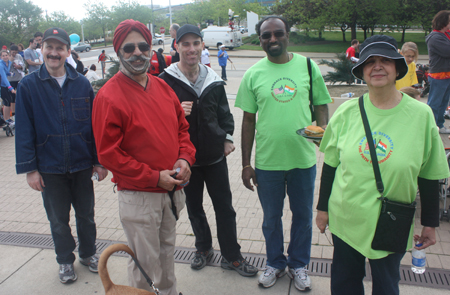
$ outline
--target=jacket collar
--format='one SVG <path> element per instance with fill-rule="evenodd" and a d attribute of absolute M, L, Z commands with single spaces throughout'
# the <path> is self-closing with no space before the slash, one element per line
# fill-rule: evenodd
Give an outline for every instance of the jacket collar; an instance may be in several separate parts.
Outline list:
<path fill-rule="evenodd" d="M 211 68 L 204 65 L 203 64 L 199 64 L 200 67 L 204 67 L 206 68 L 208 72 L 201 91 L 203 94 L 203 92 L 207 87 L 213 83 L 219 83 L 219 85 L 225 85 L 226 83 L 220 78 L 218 74 L 214 72 Z M 176 79 L 181 81 L 188 85 L 191 88 L 189 80 L 185 77 L 179 69 L 177 65 L 177 63 L 173 64 L 171 64 L 167 69 L 166 67 L 165 72 Z"/>
<path fill-rule="evenodd" d="M 73 80 L 75 80 L 77 77 L 78 79 L 78 73 L 71 65 L 66 62 L 65 62 L 64 66 L 65 66 L 67 78 Z M 44 81 L 45 80 L 51 79 L 51 77 L 44 63 L 44 64 L 41 65 L 38 71 L 38 75 L 40 79 Z"/>

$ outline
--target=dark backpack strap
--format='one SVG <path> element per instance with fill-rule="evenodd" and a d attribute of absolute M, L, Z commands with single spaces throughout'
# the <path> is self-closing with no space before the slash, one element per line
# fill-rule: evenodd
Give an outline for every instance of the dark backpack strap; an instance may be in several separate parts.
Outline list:
<path fill-rule="evenodd" d="M 359 99 L 359 106 L 362 119 L 363 122 L 366 135 L 367 142 L 369 146 L 370 153 L 375 177 L 376 181 L 377 190 L 379 191 L 381 195 L 383 195 L 384 187 L 381 177 L 378 161 L 376 154 L 374 142 L 370 128 L 370 127 L 366 113 L 364 107 L 363 94 Z"/>
<path fill-rule="evenodd" d="M 314 110 L 313 99 L 313 91 L 312 74 L 311 61 L 309 57 L 307 57 L 307 64 L 310 83 L 309 99 L 310 103 L 311 119 L 312 122 L 316 121 Z"/>

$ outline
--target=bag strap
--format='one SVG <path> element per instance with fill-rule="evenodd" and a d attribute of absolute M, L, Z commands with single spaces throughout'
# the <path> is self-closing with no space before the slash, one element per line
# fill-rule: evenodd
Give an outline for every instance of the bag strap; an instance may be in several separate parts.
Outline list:
<path fill-rule="evenodd" d="M 365 131 L 367 140 L 369 147 L 374 173 L 375 176 L 377 189 L 381 195 L 380 199 L 381 198 L 383 198 L 384 185 L 383 184 L 379 168 L 378 160 L 376 155 L 374 142 L 370 128 L 370 127 L 366 113 L 364 108 L 363 95 L 359 97 L 359 106 L 362 119 L 364 126 Z"/>
<path fill-rule="evenodd" d="M 309 73 L 310 81 L 310 88 L 309 95 L 310 105 L 313 106 L 313 89 L 312 76 L 311 61 L 309 57 L 307 57 L 308 75 Z"/>

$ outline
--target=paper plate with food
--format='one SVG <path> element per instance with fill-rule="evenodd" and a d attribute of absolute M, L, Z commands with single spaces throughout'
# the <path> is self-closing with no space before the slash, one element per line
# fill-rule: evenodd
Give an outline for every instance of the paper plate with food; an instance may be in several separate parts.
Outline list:
<path fill-rule="evenodd" d="M 321 140 L 325 131 L 324 129 L 319 126 L 318 126 L 311 125 L 304 128 L 300 129 L 296 131 L 297 133 L 298 134 L 306 138 L 316 142 Z"/>

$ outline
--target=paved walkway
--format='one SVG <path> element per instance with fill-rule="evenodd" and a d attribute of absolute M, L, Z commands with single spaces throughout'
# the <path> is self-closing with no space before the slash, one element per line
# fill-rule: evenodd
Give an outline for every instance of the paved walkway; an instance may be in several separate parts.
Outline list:
<path fill-rule="evenodd" d="M 95 288 L 91 287 L 92 277 L 86 270 L 80 273 L 78 282 L 69 287 L 60 285 L 57 279 L 57 266 L 53 251 L 6 246 L 0 246 L 0 294 L 84 294 L 102 292 L 98 286 L 99 282 L 97 277 Z M 14 137 L 7 137 L 3 131 L 0 135 L 0 164 L 0 231 L 50 234 L 49 224 L 43 207 L 41 194 L 29 188 L 24 175 L 15 175 L 15 158 Z M 261 229 L 263 213 L 256 192 L 251 192 L 243 186 L 241 179 L 241 158 L 240 139 L 242 116 L 242 111 L 234 107 L 234 100 L 229 100 L 230 107 L 235 119 L 235 138 L 236 151 L 227 157 L 234 206 L 237 213 L 237 233 L 242 252 L 257 253 L 265 253 L 265 243 Z M 185 294 L 240 294 L 257 294 L 261 293 L 288 294 L 288 280 L 285 278 L 268 292 L 257 288 L 255 278 L 243 278 L 236 274 L 211 267 L 201 272 L 192 272 L 187 265 L 177 265 L 177 276 L 179 280 L 180 292 L 186 290 Z M 113 192 L 113 185 L 110 174 L 107 179 L 101 182 L 95 182 L 97 238 L 127 242 L 119 219 L 117 194 Z M 450 223 L 444 221 L 437 230 L 437 244 L 427 249 L 427 267 L 450 269 Z M 177 246 L 194 248 L 194 237 L 185 208 L 177 224 Z M 311 257 L 331 259 L 333 250 L 326 237 L 313 226 L 313 235 Z M 213 235 L 213 248 L 219 250 L 216 232 L 216 224 L 212 205 L 206 191 L 204 205 Z M 288 200 L 286 200 L 283 218 L 285 248 L 288 248 L 291 214 Z M 311 294 L 328 294 L 329 278 L 312 277 L 315 290 Z M 119 268 L 113 261 L 110 265 L 120 275 L 117 281 L 125 285 L 125 259 L 117 257 L 112 259 L 123 266 Z M 439 290 L 402 286 L 402 290 L 410 290 L 405 294 L 439 294 Z M 314 208 L 316 207 L 320 177 L 323 161 L 323 155 L 317 152 L 317 173 Z M 405 265 L 410 265 L 411 256 L 409 252 L 401 262 Z M 72 210 L 71 222 L 73 234 L 76 237 L 75 221 Z M 416 220 L 416 232 L 421 233 L 420 221 Z M 77 270 L 84 269 L 77 264 Z M 240 83 L 234 80 L 229 83 Z"/>

